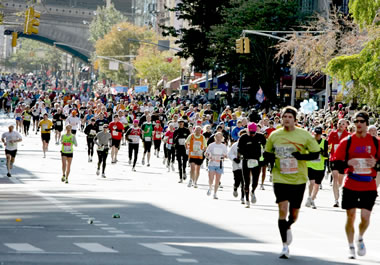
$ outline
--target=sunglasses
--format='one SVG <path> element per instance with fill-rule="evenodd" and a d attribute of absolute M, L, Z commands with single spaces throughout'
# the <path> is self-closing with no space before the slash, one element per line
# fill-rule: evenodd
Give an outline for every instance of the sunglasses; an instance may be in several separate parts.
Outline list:
<path fill-rule="evenodd" d="M 357 123 L 366 123 L 366 121 L 364 120 L 354 120 L 355 125 Z"/>

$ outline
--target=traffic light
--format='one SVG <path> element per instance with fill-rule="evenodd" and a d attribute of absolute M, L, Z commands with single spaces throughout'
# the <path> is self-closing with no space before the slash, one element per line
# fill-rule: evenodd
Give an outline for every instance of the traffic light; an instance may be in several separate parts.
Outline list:
<path fill-rule="evenodd" d="M 40 19 L 40 13 L 36 12 L 33 7 L 31 7 L 26 10 L 25 17 L 24 29 L 24 33 L 29 35 L 34 34 L 38 34 L 38 27 L 40 24 L 39 17 Z"/>
<path fill-rule="evenodd" d="M 243 42 L 243 38 L 238 38 L 240 39 L 235 40 L 236 44 L 236 53 L 243 53 L 243 44 L 244 46 Z"/>
<path fill-rule="evenodd" d="M 17 39 L 18 35 L 17 32 L 12 32 L 12 47 L 16 47 L 17 45 Z"/>
<path fill-rule="evenodd" d="M 243 39 L 244 47 L 244 53 L 250 53 L 250 39 L 248 37 L 244 37 Z"/>

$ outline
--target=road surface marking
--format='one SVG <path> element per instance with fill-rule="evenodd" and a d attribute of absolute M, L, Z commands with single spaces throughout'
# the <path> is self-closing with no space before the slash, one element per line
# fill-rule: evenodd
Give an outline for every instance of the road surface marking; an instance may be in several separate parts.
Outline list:
<path fill-rule="evenodd" d="M 120 234 L 124 234 L 124 232 L 119 230 L 114 230 L 116 231 L 108 231 L 109 233 Z"/>
<path fill-rule="evenodd" d="M 38 252 L 40 253 L 45 251 L 41 249 L 33 246 L 33 245 L 26 243 L 4 243 L 4 245 L 19 252 Z"/>
<path fill-rule="evenodd" d="M 101 227 L 101 229 L 106 230 L 116 230 L 116 228 L 112 227 Z"/>
<path fill-rule="evenodd" d="M 179 256 L 183 254 L 190 254 L 189 252 L 179 249 L 160 243 L 141 243 L 139 244 L 147 248 L 149 248 L 155 250 L 159 252 L 163 255 L 170 256 Z"/>
<path fill-rule="evenodd" d="M 195 259 L 189 259 L 177 258 L 176 260 L 181 263 L 197 263 L 199 262 Z"/>
<path fill-rule="evenodd" d="M 108 226 L 108 224 L 96 223 L 93 224 L 96 226 Z"/>
<path fill-rule="evenodd" d="M 254 245 L 250 243 L 228 243 L 206 242 L 208 243 L 202 242 L 193 242 L 185 243 L 177 242 L 179 243 L 173 242 L 164 243 L 166 244 L 178 246 L 196 247 L 211 248 L 229 253 L 235 255 L 255 256 L 262 255 L 258 253 L 253 251 L 251 249 L 255 249 L 255 245 Z"/>
<path fill-rule="evenodd" d="M 125 234 L 123 235 L 57 235 L 58 238 L 122 238 L 149 239 L 191 239 L 196 240 L 194 239 L 201 240 L 235 240 L 248 241 L 252 241 L 252 239 L 244 237 L 232 237 L 204 236 L 166 236 L 152 235 L 154 236 L 146 235 L 135 235 Z M 106 224 L 95 224 L 93 225 L 99 226 L 108 225 Z"/>
<path fill-rule="evenodd" d="M 98 243 L 75 243 L 73 244 L 81 248 L 88 250 L 89 252 L 104 253 L 115 253 L 119 252 L 115 250 L 104 246 Z"/>

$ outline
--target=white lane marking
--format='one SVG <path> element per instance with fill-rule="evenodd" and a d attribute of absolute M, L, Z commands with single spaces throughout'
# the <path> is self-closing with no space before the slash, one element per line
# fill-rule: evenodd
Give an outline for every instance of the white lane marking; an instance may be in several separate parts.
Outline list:
<path fill-rule="evenodd" d="M 73 244 L 81 248 L 88 250 L 89 252 L 104 253 L 117 253 L 118 251 L 104 246 L 98 243 L 75 243 Z"/>
<path fill-rule="evenodd" d="M 79 218 L 89 218 L 89 216 L 87 215 L 78 215 Z"/>
<path fill-rule="evenodd" d="M 28 243 L 4 243 L 4 245 L 10 248 L 19 252 L 38 252 L 40 253 L 45 251 L 39 248 L 35 247 L 32 245 Z"/>
<path fill-rule="evenodd" d="M 172 255 L 178 256 L 184 254 L 190 254 L 189 252 L 179 249 L 160 243 L 141 243 L 139 244 L 147 248 L 149 248 L 155 250 L 159 252 L 163 255 L 167 255 L 174 256 Z"/>
<path fill-rule="evenodd" d="M 175 243 L 177 242 L 170 242 L 164 244 L 179 246 L 196 247 L 211 248 L 226 252 L 234 255 L 238 255 L 257 256 L 262 254 L 260 254 L 251 250 L 255 249 L 256 250 L 258 248 L 255 248 L 255 244 L 249 243 L 224 243 L 210 242 L 206 243 L 202 242 L 180 243 L 182 242 Z"/>
<path fill-rule="evenodd" d="M 124 234 L 124 232 L 119 230 L 115 230 L 113 231 L 108 231 L 109 233 L 120 234 Z"/>
<path fill-rule="evenodd" d="M 93 225 L 98 226 L 108 226 L 108 224 L 96 223 Z"/>
<path fill-rule="evenodd" d="M 106 230 L 116 230 L 116 228 L 112 227 L 101 227 L 101 229 Z"/>
<path fill-rule="evenodd" d="M 177 258 L 176 260 L 181 263 L 197 263 L 199 262 L 195 259 L 189 259 Z"/>
<path fill-rule="evenodd" d="M 252 239 L 243 237 L 229 237 L 207 236 L 151 236 L 147 235 L 147 236 L 143 235 L 139 236 L 140 235 L 134 235 L 126 234 L 124 235 L 57 235 L 58 238 L 125 238 L 146 239 L 188 239 L 209 240 L 235 240 L 248 241 L 252 241 Z M 108 224 L 93 224 L 97 226 L 103 226 Z"/>

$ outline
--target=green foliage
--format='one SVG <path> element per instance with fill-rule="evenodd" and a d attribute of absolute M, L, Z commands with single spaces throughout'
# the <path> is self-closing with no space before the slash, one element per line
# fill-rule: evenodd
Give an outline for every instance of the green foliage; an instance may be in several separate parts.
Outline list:
<path fill-rule="evenodd" d="M 165 52 L 160 52 L 154 47 L 141 47 L 139 50 L 139 54 L 134 62 L 137 72 L 137 77 L 143 79 L 147 79 L 148 83 L 150 84 L 150 88 L 155 89 L 157 83 L 165 76 L 167 80 L 171 80 L 180 76 L 181 67 L 180 60 L 177 56 L 173 58 L 173 54 L 167 51 Z"/>
<path fill-rule="evenodd" d="M 127 19 L 120 11 L 116 10 L 113 4 L 109 7 L 98 7 L 96 12 L 96 16 L 95 17 L 90 24 L 89 28 L 90 34 L 90 41 L 95 42 L 98 40 L 103 38 L 111 29 L 114 25 L 122 22 L 127 21 Z"/>
<path fill-rule="evenodd" d="M 62 57 L 64 53 L 54 47 L 43 44 L 37 41 L 26 39 L 19 39 L 19 45 L 17 48 L 16 53 L 14 53 L 7 59 L 6 64 L 21 70 L 23 72 L 30 72 L 36 70 L 41 70 L 45 71 L 53 69 L 57 71 L 62 69 Z"/>
<path fill-rule="evenodd" d="M 138 42 L 127 40 L 132 39 L 143 40 L 153 42 L 157 41 L 157 37 L 153 31 L 145 27 L 139 27 L 127 22 L 125 22 L 114 25 L 109 33 L 104 36 L 104 38 L 98 40 L 95 45 L 96 53 L 97 56 L 108 56 L 137 55 L 140 47 L 145 46 Z M 98 59 L 99 64 L 100 76 L 103 77 L 108 78 L 120 84 L 127 84 L 129 77 L 129 71 L 126 71 L 122 64 L 119 64 L 119 70 L 109 70 L 109 59 Z M 129 58 L 114 58 L 124 62 L 129 65 Z"/>
<path fill-rule="evenodd" d="M 376 15 L 379 11 L 380 7 L 380 1 L 378 0 L 350 0 L 349 3 L 349 8 L 355 22 L 356 23 L 360 25 L 360 27 L 365 27 L 372 24 L 374 22 Z"/>

